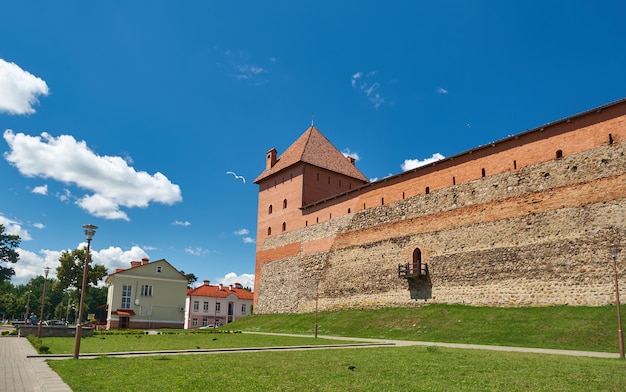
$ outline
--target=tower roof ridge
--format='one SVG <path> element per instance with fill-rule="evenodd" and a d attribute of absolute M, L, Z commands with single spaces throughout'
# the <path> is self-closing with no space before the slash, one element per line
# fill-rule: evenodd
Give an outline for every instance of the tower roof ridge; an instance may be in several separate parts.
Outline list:
<path fill-rule="evenodd" d="M 369 182 L 367 178 L 323 135 L 315 125 L 311 125 L 292 145 L 287 148 L 283 154 L 277 159 L 276 164 L 259 175 L 254 181 L 256 183 L 267 177 L 299 162 L 303 162 L 313 165 L 364 181 Z"/>

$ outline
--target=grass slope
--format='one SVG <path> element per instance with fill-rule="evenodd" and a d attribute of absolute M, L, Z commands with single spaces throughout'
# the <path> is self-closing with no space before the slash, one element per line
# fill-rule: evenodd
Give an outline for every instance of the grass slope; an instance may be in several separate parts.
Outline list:
<path fill-rule="evenodd" d="M 420 307 L 367 310 L 350 310 L 318 313 L 318 334 L 324 335 L 459 343 L 566 349 L 607 352 L 618 352 L 616 307 L 612 306 L 598 307 L 576 307 L 566 306 L 509 308 L 477 307 L 458 305 L 442 305 L 438 304 Z M 222 328 L 235 330 L 306 334 L 314 334 L 315 313 L 290 315 L 256 315 L 242 318 Z"/>

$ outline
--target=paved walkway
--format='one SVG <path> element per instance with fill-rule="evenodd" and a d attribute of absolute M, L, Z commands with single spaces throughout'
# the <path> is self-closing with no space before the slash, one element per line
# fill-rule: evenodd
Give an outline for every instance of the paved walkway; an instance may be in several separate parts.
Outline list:
<path fill-rule="evenodd" d="M 71 392 L 71 388 L 46 364 L 45 359 L 54 359 L 71 358 L 73 355 L 39 355 L 25 337 L 0 337 L 0 392 L 42 391 L 61 392 Z M 453 348 L 535 353 L 546 354 L 608 358 L 619 358 L 619 354 L 611 353 L 517 347 L 428 342 L 377 339 L 349 338 L 319 335 L 319 337 L 328 339 L 352 341 L 354 343 L 342 345 L 338 344 L 331 345 L 292 347 L 231 348 L 210 350 L 179 350 L 115 353 L 81 354 L 81 358 L 95 358 L 103 355 L 116 356 L 167 355 L 201 354 L 214 354 L 232 352 L 319 349 L 341 349 L 383 346 L 408 346 L 412 345 L 448 347 Z M 303 336 L 301 335 L 273 334 L 287 336 Z"/>
<path fill-rule="evenodd" d="M 33 391 L 38 392 L 72 392 L 71 388 L 51 369 L 42 357 L 37 357 L 37 353 L 25 337 L 7 336 L 5 337 L 0 337 L 0 392 L 29 392 Z"/>

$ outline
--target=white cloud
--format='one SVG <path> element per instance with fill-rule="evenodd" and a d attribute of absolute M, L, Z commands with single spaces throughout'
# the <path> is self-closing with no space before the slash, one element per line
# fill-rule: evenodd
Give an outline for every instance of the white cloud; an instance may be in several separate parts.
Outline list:
<path fill-rule="evenodd" d="M 37 222 L 33 224 L 33 227 L 40 229 L 44 229 L 46 227 L 43 223 Z"/>
<path fill-rule="evenodd" d="M 221 278 L 217 278 L 216 281 L 224 285 L 233 285 L 236 283 L 240 283 L 244 287 L 251 287 L 254 291 L 254 282 L 255 274 L 244 274 L 238 275 L 234 272 L 230 272 Z"/>
<path fill-rule="evenodd" d="M 406 171 L 422 166 L 438 161 L 445 158 L 442 154 L 438 153 L 434 153 L 431 157 L 423 160 L 415 159 L 409 159 L 405 160 L 401 167 L 403 171 Z"/>
<path fill-rule="evenodd" d="M 447 90 L 443 88 L 439 87 L 438 89 L 437 87 L 437 93 L 442 94 L 448 94 L 448 90 Z"/>
<path fill-rule="evenodd" d="M 152 201 L 170 205 L 182 200 L 180 187 L 172 183 L 162 174 L 158 172 L 152 175 L 142 171 L 138 172 L 127 164 L 125 159 L 115 156 L 99 156 L 89 149 L 85 141 L 76 141 L 72 135 L 62 135 L 56 138 L 44 132 L 39 136 L 31 136 L 6 130 L 3 135 L 11 150 L 4 154 L 5 159 L 20 171 L 23 176 L 31 177 L 50 178 L 66 184 L 73 184 L 82 189 L 94 192 L 77 198 L 76 204 L 94 216 L 109 219 L 130 220 L 121 207 L 147 207 Z M 71 192 L 66 189 L 65 194 L 59 196 L 63 201 L 72 198 Z"/>
<path fill-rule="evenodd" d="M 26 229 L 22 228 L 19 222 L 10 219 L 0 215 L 0 224 L 4 225 L 5 234 L 12 235 L 18 235 L 22 241 L 32 240 L 32 238 Z"/>
<path fill-rule="evenodd" d="M 342 152 L 342 153 L 346 158 L 349 157 L 353 158 L 355 161 L 359 161 L 360 158 L 359 157 L 358 153 L 350 151 L 350 149 L 349 148 L 345 148 Z"/>
<path fill-rule="evenodd" d="M 375 71 L 371 71 L 364 76 L 363 72 L 357 72 L 351 76 L 351 83 L 352 87 L 359 90 L 364 93 L 367 98 L 374 106 L 377 110 L 385 101 L 385 98 L 380 95 L 377 91 L 380 86 L 379 82 L 371 80 L 376 76 L 377 72 Z"/>
<path fill-rule="evenodd" d="M 178 221 L 178 220 L 171 223 L 174 225 L 180 226 L 184 226 L 186 227 L 191 225 L 191 223 L 187 221 Z"/>
<path fill-rule="evenodd" d="M 45 81 L 24 70 L 14 63 L 6 61 L 0 57 L 0 113 L 4 112 L 19 115 L 36 113 L 33 106 L 38 103 L 38 96 L 43 95 L 48 95 L 49 91 L 48 87 Z"/>
<path fill-rule="evenodd" d="M 196 256 L 200 256 L 205 255 L 209 253 L 209 250 L 199 247 L 188 247 L 183 250 L 187 253 Z"/>
<path fill-rule="evenodd" d="M 34 188 L 33 187 L 32 193 L 44 195 L 47 195 L 47 185 L 41 185 L 43 186 L 38 186 Z"/>
<path fill-rule="evenodd" d="M 242 241 L 247 244 L 251 244 L 255 243 L 255 239 L 251 237 L 248 236 L 249 232 L 249 230 L 244 228 L 237 230 L 233 233 L 237 236 L 243 236 Z"/>
<path fill-rule="evenodd" d="M 93 263 L 101 264 L 106 267 L 109 274 L 114 273 L 117 268 L 128 269 L 131 261 L 138 261 L 149 257 L 145 250 L 138 246 L 134 245 L 128 250 L 124 250 L 119 247 L 111 247 L 97 251 L 91 250 Z M 77 248 L 81 248 L 86 247 L 87 243 L 83 241 Z"/>
<path fill-rule="evenodd" d="M 43 270 L 46 266 L 50 268 L 49 278 L 56 278 L 56 269 L 59 265 L 59 259 L 63 251 L 49 250 L 44 249 L 36 253 L 22 249 L 17 249 L 20 257 L 18 262 L 10 266 L 14 268 L 16 274 L 11 279 L 12 284 L 16 285 L 21 284 L 25 284 L 31 279 L 43 274 Z M 109 274 L 115 273 L 117 268 L 126 269 L 130 268 L 130 261 L 139 260 L 148 256 L 146 252 L 141 248 L 137 246 L 133 246 L 130 250 L 124 250 L 118 247 L 111 247 L 98 251 L 91 248 L 92 263 L 104 265 Z M 87 246 L 86 242 L 77 244 L 76 249 L 81 249 Z M 103 281 L 98 284 L 101 286 L 105 283 Z M 71 252 L 71 248 L 66 250 Z"/>

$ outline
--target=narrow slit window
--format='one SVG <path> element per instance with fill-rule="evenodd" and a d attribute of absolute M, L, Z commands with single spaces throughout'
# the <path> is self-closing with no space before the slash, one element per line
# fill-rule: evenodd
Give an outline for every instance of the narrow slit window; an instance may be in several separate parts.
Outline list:
<path fill-rule="evenodd" d="M 430 193 L 430 189 L 431 188 L 427 187 L 425 189 L 425 194 L 429 194 Z"/>
<path fill-rule="evenodd" d="M 484 168 L 481 169 L 481 174 L 483 178 L 486 177 L 486 172 Z"/>
<path fill-rule="evenodd" d="M 563 153 L 562 150 L 557 150 L 556 153 L 556 159 L 561 159 L 563 157 Z"/>

